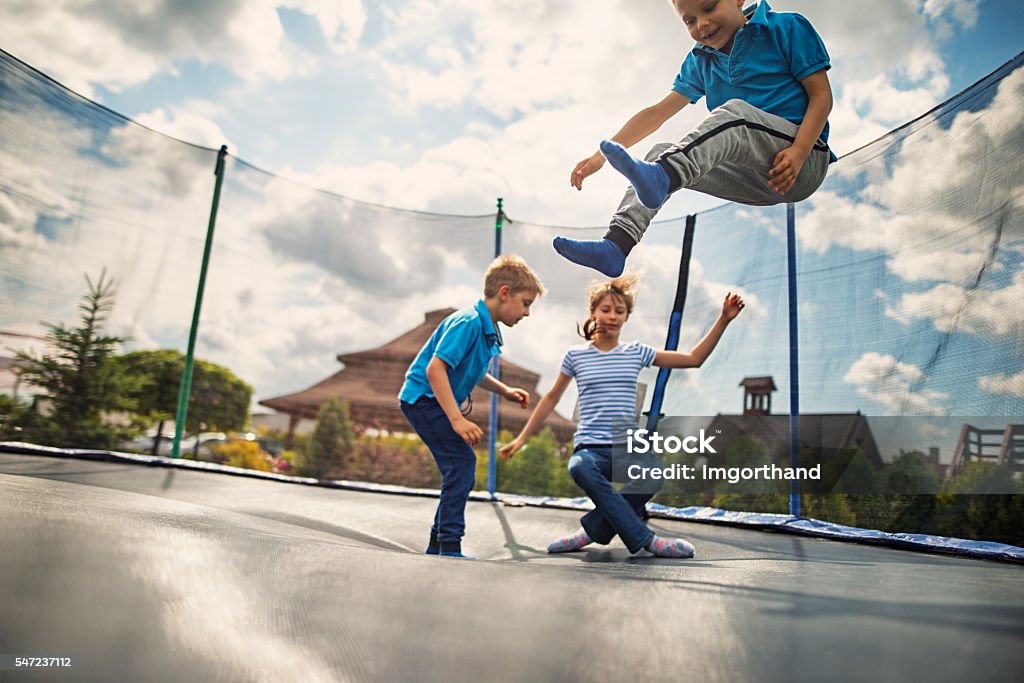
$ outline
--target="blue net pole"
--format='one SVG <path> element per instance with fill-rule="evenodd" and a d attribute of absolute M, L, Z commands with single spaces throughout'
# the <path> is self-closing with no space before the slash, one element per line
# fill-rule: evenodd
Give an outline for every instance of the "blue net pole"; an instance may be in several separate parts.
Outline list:
<path fill-rule="evenodd" d="M 799 372 L 798 349 L 797 292 L 795 217 L 795 205 L 789 202 L 786 206 L 787 229 L 788 293 L 789 335 L 789 363 L 790 399 L 789 432 L 790 467 L 796 469 L 800 464 L 799 415 Z M 790 514 L 796 517 L 800 516 L 800 486 L 798 477 L 790 480 L 789 508 Z"/>
<path fill-rule="evenodd" d="M 496 490 L 496 444 L 498 428 L 498 420 L 499 400 L 497 394 L 492 394 L 490 406 L 489 435 L 488 491 L 493 500 Z M 502 251 L 503 199 L 497 198 L 497 211 L 495 229 L 495 257 L 500 256 Z M 500 356 L 495 356 L 491 362 L 490 374 L 500 380 Z"/>
<path fill-rule="evenodd" d="M 677 288 L 669 323 L 669 327 L 665 346 L 665 350 L 676 350 L 678 346 L 682 316 L 685 306 L 689 276 L 689 271 L 696 220 L 696 215 L 687 215 L 681 254 Z M 649 431 L 656 431 L 661 412 L 667 382 L 671 373 L 671 368 L 660 368 L 656 380 L 646 426 Z"/>

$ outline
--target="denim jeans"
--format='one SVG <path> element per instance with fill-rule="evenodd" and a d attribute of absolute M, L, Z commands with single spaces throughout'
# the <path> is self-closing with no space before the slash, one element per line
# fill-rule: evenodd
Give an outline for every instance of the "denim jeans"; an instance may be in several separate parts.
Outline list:
<path fill-rule="evenodd" d="M 654 534 L 641 520 L 638 515 L 652 495 L 641 493 L 619 493 L 612 484 L 612 446 L 591 446 L 577 451 L 569 460 L 568 469 L 573 479 L 595 504 L 595 509 L 582 517 L 581 524 L 591 539 L 600 544 L 607 544 L 618 534 L 631 553 L 636 553 L 651 541 Z"/>
<path fill-rule="evenodd" d="M 447 417 L 435 398 L 423 396 L 414 403 L 400 402 L 400 409 L 432 454 L 442 476 L 440 498 L 431 531 L 442 544 L 458 543 L 465 533 L 465 509 L 469 495 L 475 483 L 476 469 L 476 452 L 453 429 Z"/>

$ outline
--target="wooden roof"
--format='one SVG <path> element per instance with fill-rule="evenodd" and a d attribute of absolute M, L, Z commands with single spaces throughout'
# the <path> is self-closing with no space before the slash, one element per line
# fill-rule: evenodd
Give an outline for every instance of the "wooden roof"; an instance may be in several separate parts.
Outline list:
<path fill-rule="evenodd" d="M 799 419 L 799 435 L 801 445 L 814 451 L 820 451 L 826 455 L 852 448 L 860 449 L 869 462 L 877 469 L 883 465 L 878 447 L 865 416 L 859 412 L 853 413 L 813 414 L 800 414 Z M 789 416 L 781 414 L 766 416 L 726 415 L 718 414 L 706 430 L 710 433 L 722 433 L 724 442 L 741 433 L 758 437 L 768 448 L 776 462 L 785 462 L 789 451 Z"/>
<path fill-rule="evenodd" d="M 772 377 L 770 376 L 760 376 L 756 377 L 747 377 L 742 380 L 738 386 L 742 386 L 749 390 L 756 389 L 764 391 L 777 391 L 777 388 Z"/>
<path fill-rule="evenodd" d="M 355 421 L 360 413 L 373 414 L 377 420 L 383 420 L 384 428 L 409 430 L 408 426 L 398 408 L 398 395 L 409 365 L 441 321 L 457 309 L 446 308 L 427 312 L 423 323 L 378 348 L 338 355 L 337 359 L 345 366 L 336 373 L 304 390 L 294 393 L 262 400 L 260 404 L 281 412 L 308 419 L 316 419 L 321 405 L 334 396 L 349 402 Z M 501 360 L 501 379 L 505 383 L 527 389 L 531 395 L 531 409 L 541 397 L 536 390 L 539 374 L 505 360 Z M 524 424 L 532 410 L 523 410 L 516 405 L 504 400 L 499 403 L 499 424 L 501 428 L 516 431 Z M 490 412 L 490 393 L 478 388 L 472 392 L 473 408 L 471 419 L 486 431 Z M 575 429 L 575 424 L 554 412 L 544 424 L 553 428 L 559 438 L 567 438 Z"/>

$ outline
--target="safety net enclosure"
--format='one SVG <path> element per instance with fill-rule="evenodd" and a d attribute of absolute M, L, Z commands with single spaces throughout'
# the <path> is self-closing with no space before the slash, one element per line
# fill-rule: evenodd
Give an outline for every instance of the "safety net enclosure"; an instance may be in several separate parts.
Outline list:
<path fill-rule="evenodd" d="M 800 415 L 864 417 L 879 451 L 876 469 L 913 455 L 934 473 L 934 493 L 944 485 L 951 470 L 974 464 L 1009 467 L 1010 477 L 991 493 L 1018 493 L 1024 448 L 1013 426 L 1024 423 L 1024 161 L 1024 59 L 1019 56 L 933 111 L 837 161 L 819 192 L 795 207 Z M 373 468 L 365 464 L 402 425 L 394 400 L 415 329 L 440 319 L 430 313 L 470 305 L 480 296 L 482 273 L 497 252 L 520 255 L 537 271 L 548 290 L 527 320 L 505 334 L 505 360 L 537 398 L 550 386 L 585 314 L 585 289 L 595 273 L 564 262 L 550 247 L 555 234 L 601 237 L 604 227 L 572 228 L 526 223 L 515 218 L 528 207 L 507 207 L 498 216 L 482 198 L 480 215 L 451 215 L 376 205 L 315 188 L 316 179 L 269 174 L 229 154 L 226 161 L 195 355 L 229 369 L 254 388 L 254 404 L 276 408 L 286 419 L 271 423 L 275 436 L 297 450 L 332 387 L 344 386 L 359 440 L 377 439 L 376 445 L 355 444 L 355 455 L 334 474 L 340 478 L 383 477 L 397 483 L 429 484 L 433 475 L 428 456 L 394 444 L 396 462 L 413 458 L 423 469 L 409 481 L 393 481 L 400 467 Z M 125 350 L 186 348 L 211 206 L 217 152 L 169 138 L 76 95 L 13 57 L 0 51 L 0 333 L 44 337 L 46 323 L 73 322 L 88 277 L 104 272 L 117 283 L 116 303 L 106 323 L 109 332 L 129 337 Z M 678 347 L 689 350 L 712 325 L 726 292 L 740 292 L 749 305 L 703 368 L 672 373 L 659 409 L 664 416 L 726 416 L 743 414 L 751 394 L 774 397 L 769 414 L 788 414 L 791 348 L 786 208 L 727 205 L 696 215 Z M 629 267 L 643 274 L 643 286 L 625 337 L 662 346 L 680 282 L 680 256 L 686 217 L 658 220 L 631 255 Z M 538 445 L 534 456 L 498 466 L 497 489 L 537 495 L 579 495 L 563 471 L 575 397 L 570 389 L 552 426 L 552 444 Z M 738 489 L 731 499 L 699 492 L 665 501 L 783 510 L 776 490 L 755 498 Z M 525 417 L 504 406 L 499 429 L 516 430 Z M 857 522 L 847 503 L 818 511 Z M 685 192 L 670 201 L 664 215 L 685 214 Z M 656 370 L 641 374 L 649 411 Z M 487 429 L 487 398 L 475 400 L 474 415 Z M 875 524 L 911 524 L 877 516 Z"/>

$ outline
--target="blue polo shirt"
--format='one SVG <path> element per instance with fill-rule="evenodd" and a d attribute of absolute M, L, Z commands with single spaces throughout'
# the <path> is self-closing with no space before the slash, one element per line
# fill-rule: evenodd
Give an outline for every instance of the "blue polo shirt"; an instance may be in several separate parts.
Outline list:
<path fill-rule="evenodd" d="M 765 0 L 760 1 L 745 25 L 736 33 L 730 54 L 698 44 L 688 53 L 674 82 L 673 90 L 695 103 L 706 96 L 708 109 L 712 110 L 732 99 L 740 99 L 761 110 L 781 117 L 797 125 L 802 124 L 810 100 L 800 81 L 813 73 L 830 68 L 830 59 L 822 40 L 806 18 L 799 14 L 790 12 L 774 12 Z M 830 126 L 826 123 L 820 138 L 827 143 Z"/>
<path fill-rule="evenodd" d="M 427 366 L 433 357 L 438 357 L 448 366 L 447 374 L 456 402 L 461 405 L 487 373 L 491 359 L 501 353 L 502 338 L 491 317 L 485 302 L 482 298 L 474 306 L 457 311 L 445 318 L 431 336 L 409 368 L 399 395 L 400 400 L 411 404 L 423 396 L 435 397 L 426 375 Z"/>

